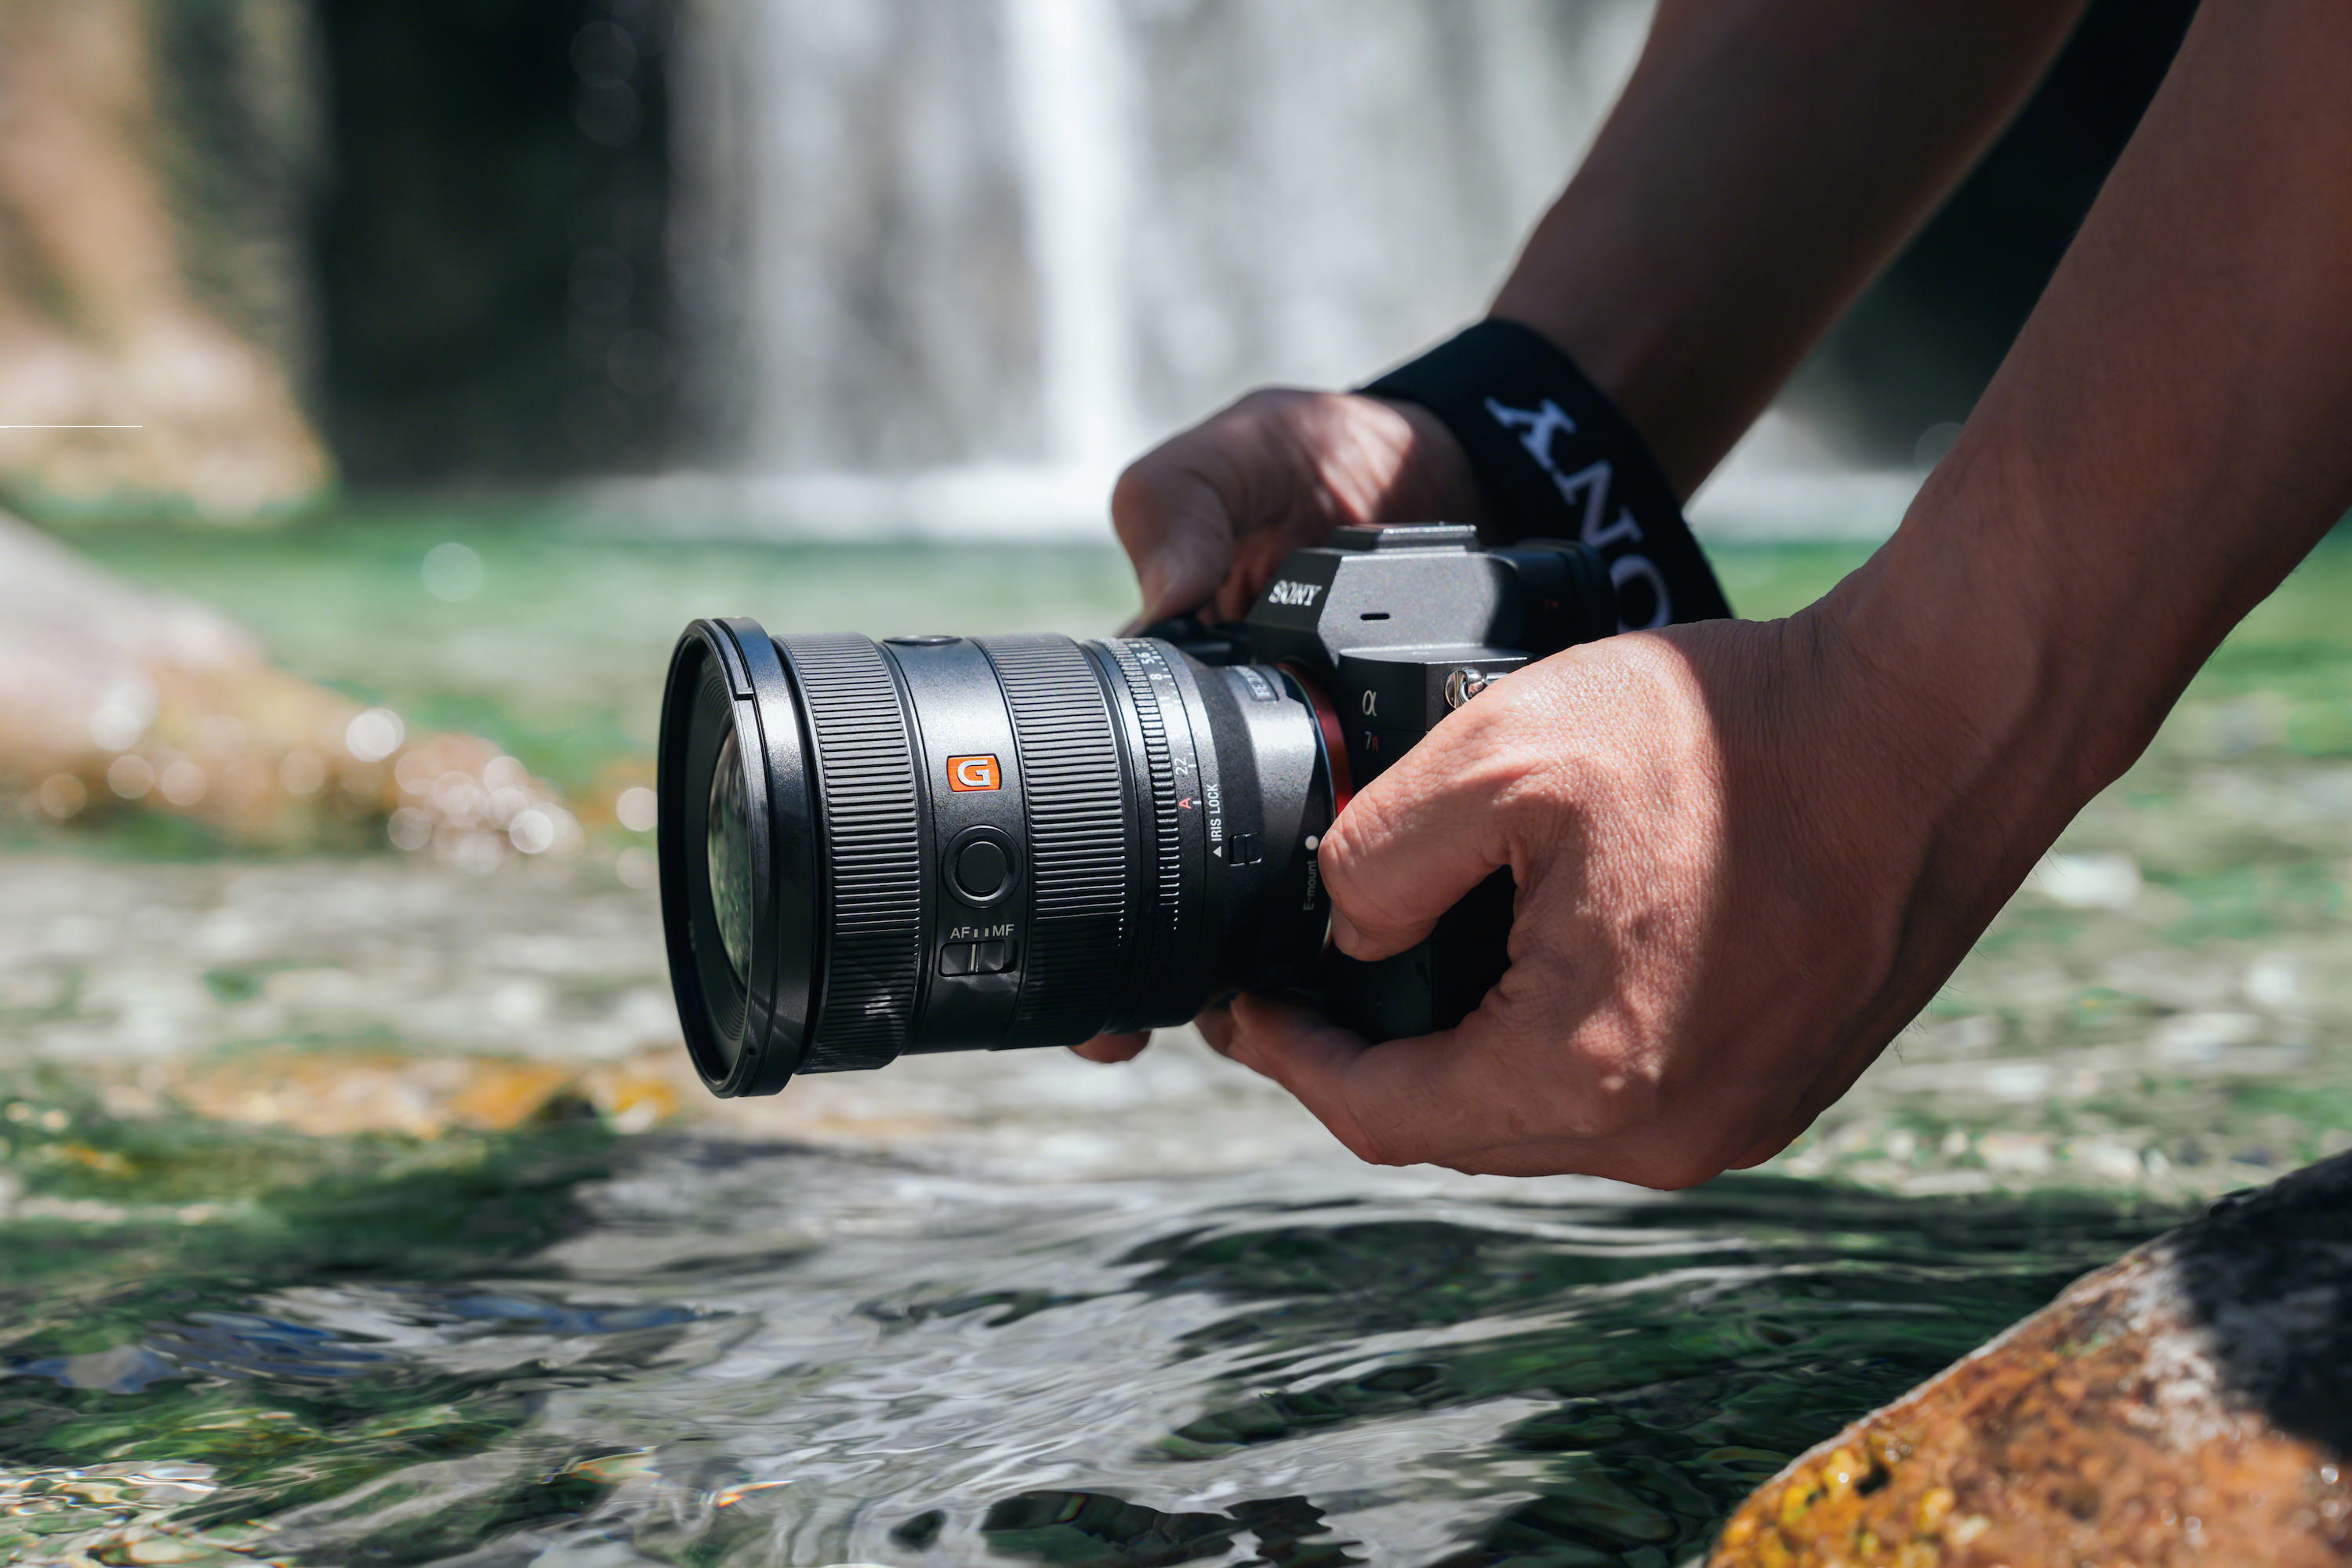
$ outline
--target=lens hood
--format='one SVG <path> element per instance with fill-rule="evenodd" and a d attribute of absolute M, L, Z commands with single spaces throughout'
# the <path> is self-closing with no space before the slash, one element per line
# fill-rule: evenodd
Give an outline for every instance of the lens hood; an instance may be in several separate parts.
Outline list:
<path fill-rule="evenodd" d="M 800 1067 L 807 1040 L 817 976 L 823 973 L 822 870 L 804 739 L 791 677 L 772 638 L 754 620 L 693 621 L 676 646 L 665 689 L 657 767 L 659 887 L 669 966 L 686 1042 L 698 1073 L 716 1095 L 774 1093 Z M 741 820 L 725 826 L 740 834 L 749 934 L 730 957 L 707 868 L 716 769 L 722 764 L 740 766 L 742 777 L 722 783 Z"/>

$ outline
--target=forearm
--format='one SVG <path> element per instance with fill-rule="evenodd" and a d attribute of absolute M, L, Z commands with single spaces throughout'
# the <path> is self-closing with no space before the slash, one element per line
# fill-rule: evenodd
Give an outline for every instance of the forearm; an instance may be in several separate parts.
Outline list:
<path fill-rule="evenodd" d="M 1769 402 L 1796 364 L 1990 142 L 2046 68 L 2084 5 L 2078 0 L 1663 0 L 1643 57 L 1581 168 L 1534 233 L 1493 310 L 1537 329 L 1570 353 L 1641 430 L 1677 491 L 1686 498 Z"/>
<path fill-rule="evenodd" d="M 1861 651 L 1907 712 L 1915 787 L 1978 800 L 1979 833 L 2040 844 L 2137 756 L 2207 654 L 2352 504 L 2352 10 L 2320 0 L 2242 0 L 2200 11 L 2174 68 L 2042 300 L 1959 438 L 1891 542 L 1822 608 L 1842 643 Z"/>

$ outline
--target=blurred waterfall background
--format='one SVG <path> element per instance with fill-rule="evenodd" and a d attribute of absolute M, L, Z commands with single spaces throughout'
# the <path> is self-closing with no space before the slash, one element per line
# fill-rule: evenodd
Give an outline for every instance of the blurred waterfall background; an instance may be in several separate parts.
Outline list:
<path fill-rule="evenodd" d="M 1263 382 L 1347 385 L 1475 316 L 1630 68 L 1647 20 L 1643 0 L 1303 1 L 1274 7 L 1206 0 L 1018 0 L 842 7 L 797 0 L 739 0 L 705 12 L 677 59 L 679 208 L 680 306 L 705 348 L 683 393 L 727 480 L 666 487 L 673 515 L 732 513 L 751 527 L 831 532 L 1096 530 L 1117 467 L 1158 437 Z"/>
<path fill-rule="evenodd" d="M 1097 534 L 1118 467 L 1156 439 L 1261 383 L 1343 386 L 1361 380 L 1476 317 L 1599 124 L 1637 55 L 1652 7 L 1643 0 L 1009 0 L 833 5 L 814 0 L 734 0 L 680 11 L 670 68 L 676 201 L 669 235 L 685 354 L 677 406 L 699 446 L 667 479 L 613 498 L 674 528 L 800 536 Z M 2169 55 L 2189 7 L 2103 7 L 2019 130 L 1696 501 L 1696 521 L 1710 536 L 1875 536 L 1889 531 L 2014 331 Z"/>
<path fill-rule="evenodd" d="M 712 536 L 1100 536 L 1108 484 L 1128 457 L 1255 384 L 1357 383 L 1477 316 L 1603 115 L 1641 46 L 1648 0 L 0 0 L 0 500 L 40 518 L 270 515 L 338 492 L 530 490 L 589 479 L 605 517 Z M 2194 0 L 2101 0 L 2020 122 L 1826 344 L 1694 510 L 1712 534 L 1883 535 L 1999 360 L 2168 61 Z M 141 426 L 137 433 L 37 435 L 16 425 Z"/>

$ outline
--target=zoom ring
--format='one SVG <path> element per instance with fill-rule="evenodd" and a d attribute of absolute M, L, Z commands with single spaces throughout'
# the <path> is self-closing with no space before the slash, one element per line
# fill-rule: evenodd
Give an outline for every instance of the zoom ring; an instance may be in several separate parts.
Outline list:
<path fill-rule="evenodd" d="M 1076 1044 L 1097 1034 L 1109 1016 L 1118 965 L 1127 892 L 1125 791 L 1119 752 L 1100 683 L 1082 649 L 1070 638 L 1052 636 L 1006 636 L 976 639 L 996 671 L 1011 709 L 1022 777 L 1033 879 L 1034 919 L 1027 939 L 1026 973 L 1007 1043 L 1016 1045 Z"/>
<path fill-rule="evenodd" d="M 912 750 L 894 680 L 877 645 L 861 636 L 831 635 L 782 637 L 813 731 L 832 899 L 819 1012 L 799 1071 L 877 1068 L 894 1060 L 909 1040 L 920 972 L 920 842 Z"/>
<path fill-rule="evenodd" d="M 1106 642 L 1124 679 L 1143 736 L 1145 763 L 1150 783 L 1153 831 L 1152 884 L 1136 972 L 1140 976 L 1156 977 L 1174 951 L 1184 905 L 1181 896 L 1182 855 L 1174 774 L 1168 732 L 1160 696 L 1134 645 L 1121 641 Z"/>

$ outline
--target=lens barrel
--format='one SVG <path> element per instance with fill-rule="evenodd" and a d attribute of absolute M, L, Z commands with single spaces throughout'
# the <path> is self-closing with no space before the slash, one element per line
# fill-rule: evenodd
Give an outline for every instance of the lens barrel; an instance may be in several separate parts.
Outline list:
<path fill-rule="evenodd" d="M 659 764 L 661 891 L 673 982 L 689 1048 L 704 1080 L 720 1095 L 774 1092 L 794 1073 L 879 1067 L 905 1053 L 1074 1044 L 1097 1034 L 1176 1024 L 1235 988 L 1278 989 L 1303 982 L 1320 952 L 1328 917 L 1313 847 L 1332 817 L 1331 763 L 1306 694 L 1288 675 L 1265 666 L 1204 667 L 1164 641 L 1028 635 L 978 638 L 769 636 L 755 621 L 696 621 L 677 645 L 666 690 Z"/>

